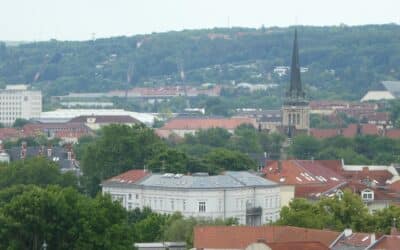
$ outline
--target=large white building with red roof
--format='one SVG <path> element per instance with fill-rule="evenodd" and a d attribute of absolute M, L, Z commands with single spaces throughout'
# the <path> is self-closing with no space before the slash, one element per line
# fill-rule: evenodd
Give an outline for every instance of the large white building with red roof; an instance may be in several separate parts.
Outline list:
<path fill-rule="evenodd" d="M 179 212 L 186 217 L 199 217 L 211 219 L 222 218 L 220 219 L 237 218 L 240 224 L 259 225 L 275 221 L 279 218 L 280 207 L 280 188 L 278 184 L 248 172 L 238 172 L 228 171 L 221 175 L 210 176 L 206 174 L 202 173 L 190 175 L 174 174 L 160 174 L 152 173 L 142 170 L 131 170 L 120 175 L 111 178 L 102 182 L 102 189 L 103 193 L 109 193 L 114 200 L 118 200 L 127 210 L 148 207 L 157 213 L 170 214 Z"/>

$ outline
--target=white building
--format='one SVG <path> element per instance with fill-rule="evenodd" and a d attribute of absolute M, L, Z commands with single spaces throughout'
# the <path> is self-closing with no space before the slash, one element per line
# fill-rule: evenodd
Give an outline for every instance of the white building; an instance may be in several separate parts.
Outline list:
<path fill-rule="evenodd" d="M 29 90 L 27 85 L 7 85 L 6 89 L 0 90 L 0 122 L 7 126 L 12 125 L 16 119 L 20 118 L 25 119 L 30 119 L 34 117 L 38 117 L 42 111 L 42 96 L 41 91 Z"/>
<path fill-rule="evenodd" d="M 395 99 L 395 97 L 391 92 L 384 90 L 382 91 L 369 91 L 364 95 L 360 101 L 362 102 L 373 101 L 390 100 Z"/>
<path fill-rule="evenodd" d="M 183 216 L 188 217 L 192 216 L 211 219 L 222 218 L 220 219 L 233 218 L 237 218 L 240 224 L 259 225 L 275 221 L 279 218 L 280 206 L 280 188 L 278 184 L 247 172 L 235 172 L 229 171 L 224 173 L 224 175 L 210 176 L 206 174 L 195 174 L 190 176 L 178 174 L 154 174 L 141 170 L 131 170 L 107 180 L 102 183 L 102 189 L 103 193 L 109 193 L 114 200 L 119 200 L 126 209 L 142 208 L 147 207 L 151 208 L 154 212 L 169 214 L 176 212 L 180 212 Z"/>
<path fill-rule="evenodd" d="M 81 116 L 129 116 L 140 121 L 141 122 L 147 125 L 152 125 L 156 116 L 150 113 L 140 113 L 131 111 L 127 111 L 122 109 L 58 109 L 51 111 L 43 112 L 35 118 L 39 121 L 45 123 L 58 123 L 67 122 L 72 119 Z"/>

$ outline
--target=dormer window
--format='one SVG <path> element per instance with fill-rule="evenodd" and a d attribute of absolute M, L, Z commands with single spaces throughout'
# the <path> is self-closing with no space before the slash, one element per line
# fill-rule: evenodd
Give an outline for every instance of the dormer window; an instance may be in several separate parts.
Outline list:
<path fill-rule="evenodd" d="M 344 194 L 342 190 L 338 189 L 336 192 L 336 195 L 339 200 L 342 200 Z"/>
<path fill-rule="evenodd" d="M 366 189 L 362 191 L 361 194 L 363 200 L 366 201 L 370 201 L 374 200 L 374 193 L 373 191 L 369 189 Z"/>

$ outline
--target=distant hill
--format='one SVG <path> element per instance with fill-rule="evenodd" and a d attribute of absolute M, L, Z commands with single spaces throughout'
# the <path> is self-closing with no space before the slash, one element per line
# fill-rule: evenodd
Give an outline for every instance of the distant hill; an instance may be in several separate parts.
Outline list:
<path fill-rule="evenodd" d="M 187 30 L 179 32 L 155 33 L 148 35 L 138 35 L 130 37 L 116 37 L 82 42 L 53 40 L 46 42 L 23 43 L 15 46 L 6 46 L 5 43 L 0 44 L 0 84 L 13 83 L 28 83 L 43 89 L 46 94 L 51 95 L 73 92 L 102 91 L 146 84 L 170 84 L 179 82 L 178 67 L 184 67 L 187 83 L 199 83 L 203 81 L 227 83 L 233 80 L 238 81 L 258 82 L 277 81 L 284 82 L 288 79 L 278 79 L 270 74 L 275 66 L 288 65 L 290 61 L 294 28 L 272 28 L 257 29 L 242 28 L 222 29 Z M 357 98 L 370 88 L 376 88 L 380 80 L 400 79 L 400 26 L 393 24 L 385 25 L 313 27 L 306 26 L 298 27 L 301 63 L 303 67 L 309 67 L 309 72 L 303 74 L 303 79 L 314 91 L 316 96 L 343 97 L 348 99 Z M 255 64 L 250 75 L 245 67 L 233 73 L 231 65 L 242 65 Z M 254 71 L 259 71 L 258 79 L 254 79 Z"/>

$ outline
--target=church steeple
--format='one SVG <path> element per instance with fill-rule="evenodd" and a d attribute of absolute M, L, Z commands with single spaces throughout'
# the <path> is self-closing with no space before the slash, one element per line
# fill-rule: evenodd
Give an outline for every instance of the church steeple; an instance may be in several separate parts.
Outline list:
<path fill-rule="evenodd" d="M 290 85 L 283 103 L 282 112 L 282 123 L 283 127 L 287 129 L 287 135 L 292 138 L 294 131 L 300 130 L 305 131 L 309 131 L 309 102 L 306 100 L 305 95 L 301 81 L 300 71 L 299 56 L 298 40 L 297 35 L 297 28 L 295 30 L 292 55 L 292 59 L 290 75 Z"/>
<path fill-rule="evenodd" d="M 298 48 L 297 29 L 295 29 L 295 30 L 292 55 L 291 70 L 290 79 L 290 85 L 289 90 L 287 93 L 287 98 L 296 99 L 303 99 L 305 98 L 305 94 L 302 88 L 302 86 L 300 72 L 299 53 Z"/>

